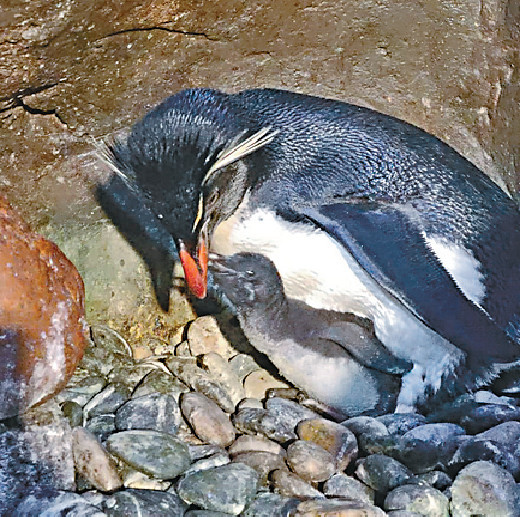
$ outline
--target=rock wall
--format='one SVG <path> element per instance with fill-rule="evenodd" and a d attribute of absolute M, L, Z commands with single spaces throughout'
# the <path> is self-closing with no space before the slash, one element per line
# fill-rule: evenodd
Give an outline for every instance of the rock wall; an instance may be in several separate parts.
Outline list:
<path fill-rule="evenodd" d="M 2 7 L 0 29 L 0 189 L 34 227 L 58 243 L 78 267 L 85 280 L 90 317 L 119 318 L 139 306 L 156 309 L 143 264 L 113 228 L 95 201 L 92 187 L 103 172 L 94 155 L 94 142 L 126 128 L 163 98 L 185 87 L 208 86 L 234 91 L 249 87 L 278 87 L 342 99 L 376 108 L 422 127 L 452 145 L 515 195 L 520 191 L 520 175 L 516 169 L 520 147 L 519 87 L 520 53 L 520 5 L 514 0 L 430 0 L 414 3 L 403 0 L 251 1 L 154 0 L 117 2 L 94 0 L 31 1 L 15 0 Z M 176 295 L 177 319 L 186 320 L 191 310 L 180 295 Z"/>

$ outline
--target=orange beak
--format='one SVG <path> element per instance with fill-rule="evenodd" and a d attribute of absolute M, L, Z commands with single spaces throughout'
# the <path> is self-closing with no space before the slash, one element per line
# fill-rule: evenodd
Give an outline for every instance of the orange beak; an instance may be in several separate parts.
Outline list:
<path fill-rule="evenodd" d="M 205 239 L 201 235 L 196 252 L 196 259 L 187 251 L 186 247 L 182 241 L 180 241 L 180 245 L 179 256 L 184 270 L 186 282 L 190 291 L 198 298 L 201 299 L 205 297 L 207 293 L 208 258 L 207 247 L 205 243 Z"/>

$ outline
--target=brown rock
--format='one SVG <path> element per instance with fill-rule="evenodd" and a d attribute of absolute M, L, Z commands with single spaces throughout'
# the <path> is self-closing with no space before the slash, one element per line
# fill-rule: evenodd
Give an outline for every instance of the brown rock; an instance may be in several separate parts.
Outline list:
<path fill-rule="evenodd" d="M 184 416 L 198 437 L 206 443 L 218 445 L 225 447 L 231 444 L 235 437 L 235 430 L 228 417 L 217 404 L 205 396 L 199 393 L 191 392 L 182 395 L 180 407 Z"/>
<path fill-rule="evenodd" d="M 253 398 L 263 399 L 266 395 L 268 391 L 274 388 L 288 388 L 287 384 L 274 377 L 265 370 L 255 370 L 244 378 L 244 386 L 246 397 Z"/>
<path fill-rule="evenodd" d="M 76 470 L 97 489 L 104 492 L 115 490 L 121 486 L 122 482 L 117 472 L 114 461 L 94 435 L 81 427 L 77 427 L 72 432 L 72 449 Z"/>
<path fill-rule="evenodd" d="M 297 433 L 301 440 L 310 441 L 319 445 L 332 454 L 336 462 L 338 470 L 345 470 L 349 464 L 357 458 L 358 452 L 358 445 L 355 435 L 343 425 L 321 418 L 305 420 L 299 424 L 297 428 Z"/>
<path fill-rule="evenodd" d="M 229 448 L 228 451 L 231 456 L 248 452 L 267 452 L 272 454 L 276 454 L 281 456 L 285 456 L 285 450 L 277 443 L 269 439 L 262 435 L 240 435 Z"/>
<path fill-rule="evenodd" d="M 258 451 L 256 452 L 247 452 L 236 455 L 233 459 L 233 462 L 245 464 L 254 469 L 259 475 L 260 483 L 264 485 L 268 483 L 268 477 L 269 473 L 275 470 L 287 470 L 287 467 L 282 456 L 267 452 Z"/>
<path fill-rule="evenodd" d="M 287 462 L 292 471 L 299 475 L 303 480 L 312 483 L 323 482 L 335 473 L 335 464 L 334 459 L 331 454 L 320 446 L 312 442 L 298 440 L 289 445 L 287 452 Z"/>
<path fill-rule="evenodd" d="M 227 360 L 238 353 L 230 344 L 221 331 L 217 321 L 213 316 L 203 316 L 193 321 L 188 330 L 187 337 L 189 347 L 193 356 L 215 352 Z"/>
<path fill-rule="evenodd" d="M 296 474 L 290 473 L 284 470 L 276 470 L 271 475 L 274 491 L 286 497 L 293 497 L 299 499 L 320 498 L 324 498 L 324 495 L 319 491 L 314 488 L 308 483 L 304 481 L 298 476 Z"/>
<path fill-rule="evenodd" d="M 0 295 L 0 330 L 4 332 L 4 339 L 0 338 L 0 416 L 4 417 L 15 414 L 32 405 L 43 402 L 65 385 L 82 356 L 87 342 L 84 315 L 84 291 L 82 279 L 76 269 L 55 244 L 32 232 L 4 198 L 0 196 L 0 284 L 2 288 Z"/>

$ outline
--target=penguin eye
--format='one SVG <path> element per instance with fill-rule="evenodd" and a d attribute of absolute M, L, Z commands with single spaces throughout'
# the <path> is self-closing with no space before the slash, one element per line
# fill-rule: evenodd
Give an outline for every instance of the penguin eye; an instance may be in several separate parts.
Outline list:
<path fill-rule="evenodd" d="M 256 275 L 255 271 L 251 270 L 246 270 L 245 273 L 246 278 L 248 278 L 250 279 L 255 277 Z"/>
<path fill-rule="evenodd" d="M 208 203 L 208 204 L 212 204 L 217 200 L 219 193 L 219 192 L 218 188 L 214 188 L 212 192 L 209 195 L 207 199 Z"/>

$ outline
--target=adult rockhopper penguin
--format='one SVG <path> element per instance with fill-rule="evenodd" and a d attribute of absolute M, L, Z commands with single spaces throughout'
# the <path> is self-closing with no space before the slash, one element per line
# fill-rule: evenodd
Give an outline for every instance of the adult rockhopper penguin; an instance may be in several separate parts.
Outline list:
<path fill-rule="evenodd" d="M 111 146 L 109 160 L 126 184 L 156 216 L 176 240 L 189 287 L 199 298 L 206 295 L 208 250 L 227 255 L 243 251 L 258 252 L 272 259 L 281 276 L 287 295 L 312 307 L 351 313 L 373 320 L 377 337 L 396 356 L 414 363 L 413 369 L 403 379 L 397 410 L 410 410 L 455 373 L 468 390 L 488 382 L 520 357 L 520 212 L 512 200 L 482 172 L 440 140 L 407 123 L 371 110 L 333 100 L 270 89 L 247 90 L 233 95 L 209 89 L 187 89 L 165 100 L 134 126 L 128 137 Z"/>
<path fill-rule="evenodd" d="M 229 256 L 210 255 L 210 269 L 219 288 L 234 308 L 244 333 L 252 345 L 267 356 L 285 378 L 346 418 L 360 414 L 379 414 L 392 412 L 395 408 L 402 375 L 410 371 L 412 364 L 397 358 L 376 338 L 371 321 L 350 314 L 313 308 L 300 301 L 287 298 L 284 293 L 282 282 L 273 263 L 263 255 L 252 253 L 240 253 Z"/>

